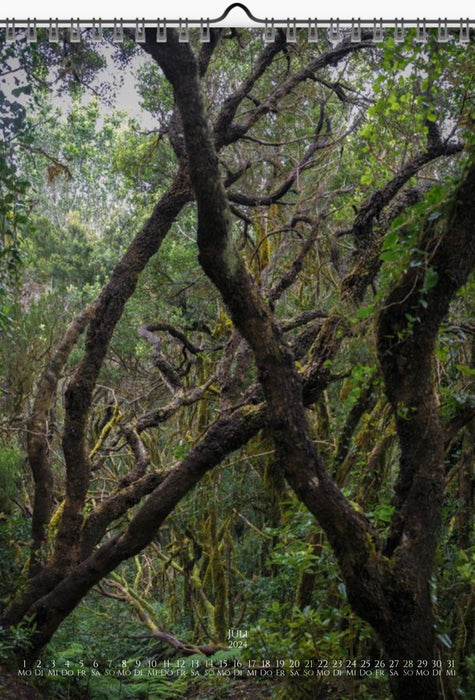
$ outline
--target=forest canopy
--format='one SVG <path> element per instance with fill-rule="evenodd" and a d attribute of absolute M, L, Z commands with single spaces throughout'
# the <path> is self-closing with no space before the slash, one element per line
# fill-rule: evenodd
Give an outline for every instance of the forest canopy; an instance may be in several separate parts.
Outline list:
<path fill-rule="evenodd" d="M 164 44 L 148 29 L 143 43 L 94 41 L 86 31 L 80 42 L 28 43 L 20 32 L 13 44 L 0 35 L 0 539 L 0 652 L 5 668 L 67 664 L 79 673 L 65 679 L 38 674 L 37 689 L 45 697 L 232 697 L 232 680 L 205 676 L 118 678 L 106 674 L 107 668 L 180 659 L 191 669 L 206 659 L 240 669 L 255 660 L 283 673 L 253 690 L 254 697 L 297 698 L 470 698 L 475 689 L 474 543 L 475 359 L 474 286 L 475 244 L 475 62 L 473 44 L 415 42 L 413 32 L 397 44 L 390 32 L 379 45 L 365 29 L 359 42 L 343 31 L 332 43 L 322 31 L 318 43 L 287 42 L 284 31 L 268 44 L 257 31 L 212 29 L 210 42 L 181 42 L 171 29 Z M 383 668 L 371 677 L 290 672 L 296 661 L 312 668 Z M 98 672 L 83 678 L 82 667 Z"/>

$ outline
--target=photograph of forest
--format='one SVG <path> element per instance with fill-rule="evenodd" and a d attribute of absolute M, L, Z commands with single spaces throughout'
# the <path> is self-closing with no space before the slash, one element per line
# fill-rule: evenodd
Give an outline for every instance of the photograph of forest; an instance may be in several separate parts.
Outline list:
<path fill-rule="evenodd" d="M 475 57 L 473 41 L 462 44 L 456 31 L 442 43 L 431 29 L 421 42 L 410 29 L 401 40 L 390 29 L 376 42 L 372 30 L 327 32 L 320 28 L 314 42 L 300 29 L 295 38 L 279 28 L 264 42 L 262 30 L 189 28 L 189 36 L 169 28 L 165 41 L 157 41 L 157 31 L 82 29 L 77 34 L 40 28 L 35 42 L 20 28 L 13 37 L 0 33 L 0 697 L 22 700 L 151 698 L 341 700 L 431 700 L 475 697 L 475 544 L 474 540 L 475 384 Z"/>

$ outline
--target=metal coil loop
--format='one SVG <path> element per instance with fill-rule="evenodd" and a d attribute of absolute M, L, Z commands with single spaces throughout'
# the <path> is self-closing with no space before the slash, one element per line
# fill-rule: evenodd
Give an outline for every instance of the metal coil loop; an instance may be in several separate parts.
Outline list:
<path fill-rule="evenodd" d="M 166 21 L 164 18 L 163 22 L 163 24 L 159 18 L 157 21 L 157 30 L 156 39 L 157 43 L 165 43 L 167 40 L 167 36 Z"/>
<path fill-rule="evenodd" d="M 93 19 L 92 23 L 92 27 L 91 36 L 93 42 L 101 41 L 103 37 L 102 30 L 102 22 L 99 18 L 97 24 L 95 19 Z"/>
<path fill-rule="evenodd" d="M 143 17 L 142 20 L 140 20 L 136 19 L 135 28 L 135 39 L 136 43 L 144 43 L 145 41 L 145 21 Z"/>
<path fill-rule="evenodd" d="M 267 19 L 265 20 L 264 35 L 264 41 L 269 44 L 275 40 L 276 33 L 274 23 L 274 19 L 269 20 Z"/>
<path fill-rule="evenodd" d="M 361 23 L 359 18 L 356 22 L 353 18 L 352 20 L 351 33 L 350 39 L 351 43 L 360 43 L 361 41 Z"/>
<path fill-rule="evenodd" d="M 394 34 L 394 39 L 396 43 L 403 43 L 405 39 L 404 19 L 398 20 L 397 17 L 395 21 Z"/>
<path fill-rule="evenodd" d="M 14 42 L 16 37 L 15 26 L 15 20 L 11 20 L 7 18 L 6 23 L 6 36 L 5 40 L 7 44 L 12 43 Z"/>
<path fill-rule="evenodd" d="M 447 19 L 443 20 L 439 18 L 437 38 L 438 43 L 443 43 L 448 41 L 449 37 L 447 25 Z"/>
<path fill-rule="evenodd" d="M 421 20 L 417 19 L 417 24 L 415 41 L 419 43 L 427 43 L 428 37 L 426 26 L 426 22 L 424 18 L 421 22 Z"/>
<path fill-rule="evenodd" d="M 209 18 L 206 20 L 201 19 L 200 26 L 200 40 L 202 43 L 206 43 L 210 42 L 211 38 L 210 33 L 210 29 Z"/>
<path fill-rule="evenodd" d="M 311 43 L 317 43 L 318 41 L 318 33 L 317 20 L 308 19 L 308 41 Z"/>
<path fill-rule="evenodd" d="M 76 21 L 75 22 L 72 18 L 70 24 L 70 39 L 71 43 L 78 43 L 81 41 L 80 24 L 79 18 L 78 17 Z"/>
<path fill-rule="evenodd" d="M 48 38 L 49 42 L 54 43 L 59 43 L 59 22 L 57 17 L 55 21 L 50 17 L 49 23 L 48 34 Z"/>
<path fill-rule="evenodd" d="M 460 31 L 459 40 L 461 44 L 468 44 L 470 40 L 470 32 L 469 19 L 467 18 L 466 20 L 460 19 Z"/>
<path fill-rule="evenodd" d="M 286 39 L 288 43 L 297 43 L 297 36 L 296 19 L 290 20 L 288 17 L 287 21 L 286 34 Z"/>
<path fill-rule="evenodd" d="M 178 36 L 179 42 L 184 43 L 189 43 L 189 21 L 187 17 L 184 21 L 181 18 L 179 21 L 179 27 Z"/>
<path fill-rule="evenodd" d="M 120 20 L 114 19 L 113 34 L 113 43 L 122 43 L 124 40 L 124 36 L 123 21 L 121 18 Z"/>
<path fill-rule="evenodd" d="M 27 33 L 26 35 L 27 43 L 33 43 L 37 41 L 37 34 L 36 19 L 30 20 L 30 18 L 28 18 L 27 25 Z"/>
<path fill-rule="evenodd" d="M 340 39 L 340 33 L 339 18 L 334 21 L 332 17 L 330 21 L 329 34 L 329 39 L 330 43 L 334 44 L 339 43 Z"/>

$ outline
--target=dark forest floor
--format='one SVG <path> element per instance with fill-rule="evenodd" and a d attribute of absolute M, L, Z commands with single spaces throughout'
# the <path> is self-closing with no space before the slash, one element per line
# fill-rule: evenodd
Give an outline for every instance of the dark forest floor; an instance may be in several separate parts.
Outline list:
<path fill-rule="evenodd" d="M 4 671 L 0 666 L 0 696 L 1 700 L 43 700 L 41 695 L 33 688 L 31 684 L 24 680 L 19 678 L 16 674 Z"/>
<path fill-rule="evenodd" d="M 258 682 L 251 680 L 239 680 L 232 684 L 225 696 L 222 695 L 222 690 L 218 691 L 219 695 L 214 696 L 211 688 L 196 687 L 194 692 L 190 687 L 190 694 L 187 695 L 188 698 L 212 700 L 216 699 L 225 700 L 269 700 L 271 697 L 271 688 L 269 683 L 264 681 Z M 51 700 L 51 695 L 47 697 L 34 687 L 34 685 L 26 680 L 20 678 L 14 673 L 6 671 L 0 668 L 0 700 Z"/>
<path fill-rule="evenodd" d="M 211 683 L 199 682 L 188 686 L 186 698 L 196 700 L 272 700 L 272 691 L 275 685 L 271 680 L 237 679 L 228 684 L 226 688 L 216 686 Z M 51 695 L 51 690 L 46 695 L 34 686 L 34 681 L 29 681 L 18 677 L 16 673 L 10 672 L 0 667 L 0 700 L 54 700 L 60 700 L 65 697 L 58 688 L 58 695 Z M 335 688 L 321 688 L 318 694 L 292 693 L 294 700 L 302 698 L 312 698 L 312 700 L 329 700 L 341 697 Z M 94 700 L 94 696 L 92 695 L 80 700 Z"/>
<path fill-rule="evenodd" d="M 272 681 L 261 681 L 243 679 L 234 681 L 223 694 L 223 688 L 214 688 L 210 685 L 206 687 L 201 683 L 189 688 L 186 697 L 195 700 L 270 700 L 272 696 Z M 50 693 L 47 697 L 26 680 L 19 678 L 16 674 L 0 669 L 0 700 L 52 700 Z M 313 700 L 322 700 L 331 696 L 324 694 Z M 95 700 L 83 698 L 80 700 Z"/>

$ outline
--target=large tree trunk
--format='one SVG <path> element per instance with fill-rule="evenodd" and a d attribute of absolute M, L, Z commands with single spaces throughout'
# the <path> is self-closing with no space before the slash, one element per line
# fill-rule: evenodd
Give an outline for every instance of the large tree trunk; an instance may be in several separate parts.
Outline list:
<path fill-rule="evenodd" d="M 444 689 L 444 680 L 443 676 L 434 675 L 434 668 L 433 661 L 437 658 L 435 640 L 434 621 L 428 592 L 423 600 L 416 601 L 408 615 L 396 610 L 393 613 L 391 628 L 385 633 L 383 641 L 388 660 L 399 660 L 397 668 L 390 669 L 389 682 L 393 694 L 397 699 L 414 700 L 425 698 L 432 700 L 443 697 L 448 699 L 452 697 L 448 688 Z"/>

